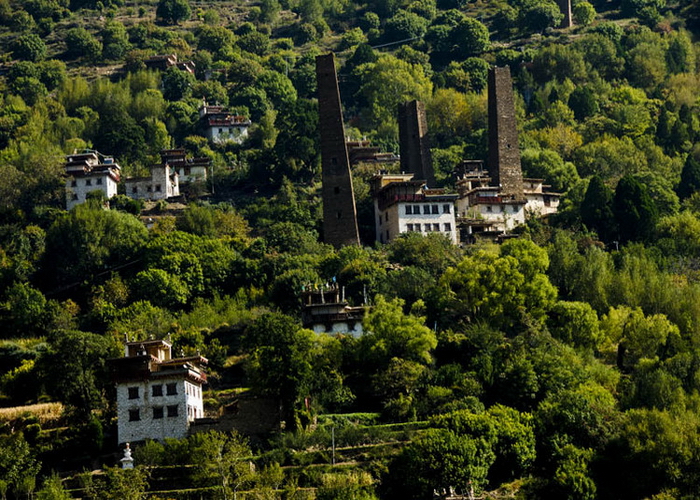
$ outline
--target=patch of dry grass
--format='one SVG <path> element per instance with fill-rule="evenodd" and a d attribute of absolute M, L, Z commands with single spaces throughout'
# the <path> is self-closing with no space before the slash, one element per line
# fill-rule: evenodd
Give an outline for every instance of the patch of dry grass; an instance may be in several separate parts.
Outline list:
<path fill-rule="evenodd" d="M 12 421 L 26 414 L 30 414 L 36 417 L 42 426 L 58 421 L 62 417 L 64 409 L 63 404 L 56 402 L 44 403 L 30 405 L 4 408 L 0 408 L 0 423 Z"/>

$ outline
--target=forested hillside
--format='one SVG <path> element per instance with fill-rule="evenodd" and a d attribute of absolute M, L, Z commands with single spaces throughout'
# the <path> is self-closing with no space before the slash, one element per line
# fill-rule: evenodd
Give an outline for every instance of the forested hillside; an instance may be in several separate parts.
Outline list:
<path fill-rule="evenodd" d="M 692 0 L 574 1 L 574 28 L 558 28 L 563 17 L 554 0 L 379 0 L 362 3 L 339 0 L 186 1 L 1 0 L 0 17 L 0 498 L 68 499 L 215 498 L 428 499 L 452 487 L 487 498 L 558 499 L 697 499 L 700 475 L 700 82 L 696 36 L 700 29 L 700 4 Z M 363 246 L 337 249 L 323 243 L 320 219 L 320 160 L 314 56 L 336 52 L 347 134 L 398 154 L 397 104 L 416 98 L 425 102 L 438 185 L 453 190 L 452 171 L 463 159 L 487 159 L 486 76 L 490 65 L 510 66 L 514 82 L 523 173 L 546 180 L 563 197 L 559 213 L 545 221 L 533 219 L 514 240 L 457 247 L 438 234 L 407 234 L 385 246 L 374 243 L 369 166 L 353 170 Z M 275 398 L 285 429 L 250 441 L 236 434 L 211 433 L 137 447 L 134 471 L 117 470 L 114 388 L 107 375 L 106 359 L 121 355 L 124 335 L 136 339 L 171 337 L 176 350 L 209 358 L 206 410 L 214 415 L 240 393 Z M 118 194 L 105 211 L 99 198 L 65 211 L 64 155 L 90 147 L 117 159 L 125 176 L 143 175 L 164 148 L 177 148 L 213 160 L 208 185 L 187 191 L 187 205 L 143 204 Z M 342 286 L 351 305 L 368 304 L 362 337 L 318 335 L 301 327 L 302 291 L 330 283 Z M 204 98 L 253 121 L 248 139 L 242 144 L 210 145 L 199 128 L 198 109 Z M 196 62 L 195 72 L 146 70 L 145 60 L 160 53 Z"/>

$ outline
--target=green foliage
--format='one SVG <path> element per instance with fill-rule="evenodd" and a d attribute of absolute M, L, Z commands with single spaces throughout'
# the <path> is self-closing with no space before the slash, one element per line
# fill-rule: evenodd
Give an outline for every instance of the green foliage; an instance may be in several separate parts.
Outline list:
<path fill-rule="evenodd" d="M 422 363 L 429 363 L 431 358 L 430 353 L 437 343 L 434 333 L 424 325 L 424 318 L 404 314 L 402 307 L 404 303 L 399 299 L 388 301 L 382 296 L 378 294 L 373 308 L 364 315 L 363 328 L 366 333 L 361 340 L 361 347 L 365 355 L 365 360 L 378 366 L 386 366 L 390 359 L 399 358 Z"/>
<path fill-rule="evenodd" d="M 579 2 L 575 4 L 572 10 L 573 18 L 576 25 L 587 26 L 591 24 L 595 18 L 597 14 L 595 9 L 592 4 L 584 0 Z"/>
<path fill-rule="evenodd" d="M 312 376 L 312 368 L 309 357 L 313 341 L 313 333 L 302 329 L 291 317 L 270 313 L 262 316 L 246 330 L 245 343 L 250 354 L 248 366 L 249 374 L 254 386 L 260 393 L 272 396 L 280 400 L 282 404 L 283 416 L 289 428 L 293 429 L 298 426 L 297 415 L 298 407 L 304 398 Z"/>
<path fill-rule="evenodd" d="M 621 179 L 615 191 L 612 208 L 618 227 L 620 238 L 623 242 L 646 240 L 651 237 L 658 217 L 658 211 L 647 191 L 646 187 L 629 175 Z"/>
<path fill-rule="evenodd" d="M 49 351 L 41 359 L 40 370 L 50 393 L 66 404 L 72 406 L 80 419 L 88 420 L 93 409 L 101 409 L 105 406 L 104 391 L 109 383 L 106 368 L 106 359 L 117 355 L 118 351 L 112 339 L 95 334 L 76 331 L 56 332 L 49 342 Z"/>
<path fill-rule="evenodd" d="M 543 273 L 549 265 L 547 254 L 533 243 L 525 240 L 514 240 L 501 247 L 500 255 L 480 250 L 462 260 L 455 268 L 448 269 L 443 275 L 440 281 L 441 293 L 441 308 L 445 314 L 464 324 L 484 321 L 496 327 L 509 329 L 516 328 L 527 316 L 535 320 L 541 320 L 553 304 L 557 292 Z"/>
<path fill-rule="evenodd" d="M 47 49 L 45 44 L 39 36 L 35 34 L 26 34 L 19 37 L 13 42 L 12 47 L 13 55 L 17 58 L 24 60 L 35 62 L 43 60 L 47 54 Z"/>
<path fill-rule="evenodd" d="M 191 15 L 191 9 L 188 0 L 160 0 L 157 5 L 156 10 L 156 14 L 157 18 L 162 20 L 167 23 L 172 24 L 177 24 L 181 21 L 188 20 Z"/>

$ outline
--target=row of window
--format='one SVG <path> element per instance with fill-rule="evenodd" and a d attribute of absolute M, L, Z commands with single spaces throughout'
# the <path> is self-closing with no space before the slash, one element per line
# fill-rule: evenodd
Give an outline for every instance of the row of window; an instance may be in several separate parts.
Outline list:
<path fill-rule="evenodd" d="M 151 396 L 156 397 L 163 396 L 163 384 L 155 384 L 151 386 Z M 128 399 L 132 400 L 140 398 L 140 387 L 128 387 Z M 166 383 L 166 395 L 177 395 L 177 383 Z"/>
<path fill-rule="evenodd" d="M 422 212 L 424 215 L 435 214 L 439 214 L 439 205 L 435 204 L 431 205 L 424 204 L 426 205 L 422 205 L 423 209 Z M 405 205 L 405 215 L 417 215 L 421 214 L 421 205 Z M 451 204 L 442 204 L 442 213 L 451 213 Z"/>
<path fill-rule="evenodd" d="M 179 413 L 179 405 L 169 405 L 165 407 L 161 406 L 152 408 L 152 419 L 160 419 L 164 418 L 165 411 L 167 411 L 167 417 L 178 417 Z M 129 409 L 129 421 L 141 421 L 141 416 L 140 409 Z"/>
<path fill-rule="evenodd" d="M 161 186 L 160 184 L 156 184 L 155 187 L 155 192 L 160 192 L 162 191 Z M 137 194 L 138 192 L 138 186 L 133 186 L 131 192 L 132 190 L 132 194 Z M 152 185 L 148 185 L 147 188 L 147 192 L 153 192 L 154 190 Z"/>
<path fill-rule="evenodd" d="M 78 185 L 78 181 L 74 179 L 72 180 L 71 181 L 71 187 L 77 187 Z M 85 182 L 85 186 L 92 186 L 92 179 L 86 179 Z M 101 178 L 97 178 L 95 184 L 98 185 L 102 185 L 103 183 L 103 179 Z"/>
<path fill-rule="evenodd" d="M 409 232 L 421 232 L 422 230 L 425 232 L 440 232 L 440 223 L 431 223 L 433 224 L 426 223 L 422 225 L 417 223 L 413 224 L 410 223 L 406 225 L 406 230 Z M 451 232 L 451 223 L 443 223 L 443 232 Z"/>

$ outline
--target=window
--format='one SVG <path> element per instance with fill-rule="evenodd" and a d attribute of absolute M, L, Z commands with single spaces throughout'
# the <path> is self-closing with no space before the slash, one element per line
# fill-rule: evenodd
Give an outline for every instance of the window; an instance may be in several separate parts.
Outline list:
<path fill-rule="evenodd" d="M 128 390 L 128 399 L 139 399 L 139 388 L 137 387 L 129 387 Z"/>
<path fill-rule="evenodd" d="M 132 409 L 130 410 L 129 411 L 129 421 L 139 421 L 140 419 L 140 414 L 139 409 Z"/>
<path fill-rule="evenodd" d="M 77 194 L 73 194 L 72 196 L 72 200 L 75 201 L 77 201 L 79 199 Z"/>
<path fill-rule="evenodd" d="M 157 397 L 159 397 L 163 395 L 163 386 L 161 385 L 153 385 L 152 388 L 152 396 Z"/>
<path fill-rule="evenodd" d="M 338 161 L 336 157 L 332 157 L 334 158 L 331 158 L 331 164 L 333 165 L 337 165 Z"/>
<path fill-rule="evenodd" d="M 148 185 L 147 188 L 147 192 L 152 192 L 152 185 Z"/>
<path fill-rule="evenodd" d="M 407 224 L 407 230 L 408 232 L 412 232 L 413 230 L 413 224 Z"/>
<path fill-rule="evenodd" d="M 178 394 L 177 389 L 177 384 L 175 383 L 168 383 L 167 385 L 166 383 L 167 395 L 176 395 Z"/>
<path fill-rule="evenodd" d="M 341 211 L 337 211 L 337 214 L 336 215 L 337 219 L 341 219 L 342 215 L 342 212 Z"/>
<path fill-rule="evenodd" d="M 334 189 L 334 194 L 339 194 L 340 192 L 340 188 L 339 186 L 335 186 Z"/>
<path fill-rule="evenodd" d="M 450 205 L 448 204 L 443 204 L 442 209 L 443 213 L 445 213 L 449 214 L 451 211 Z"/>
<path fill-rule="evenodd" d="M 185 176 L 189 176 L 191 172 L 191 168 L 189 167 L 185 167 L 184 170 L 184 174 Z"/>
<path fill-rule="evenodd" d="M 386 212 L 385 215 L 385 221 L 388 221 L 388 212 Z"/>
<path fill-rule="evenodd" d="M 86 186 L 90 186 L 92 185 L 92 181 L 91 179 L 87 179 L 85 184 Z"/>
<path fill-rule="evenodd" d="M 410 205 L 406 205 L 405 210 L 405 214 L 407 215 L 411 215 L 412 213 L 412 206 Z"/>
<path fill-rule="evenodd" d="M 439 223 L 434 223 L 433 226 L 433 231 L 438 232 L 440 231 L 440 227 Z"/>
<path fill-rule="evenodd" d="M 72 180 L 71 183 L 71 187 L 75 187 L 77 186 L 77 182 L 76 180 Z"/>
<path fill-rule="evenodd" d="M 431 224 L 424 224 L 424 231 L 426 232 L 430 232 L 431 230 Z"/>
<path fill-rule="evenodd" d="M 506 207 L 505 205 L 501 205 L 500 208 L 501 212 L 506 212 Z"/>
<path fill-rule="evenodd" d="M 414 226 L 414 230 L 418 232 L 421 232 L 421 225 L 419 224 L 415 224 Z"/>
<path fill-rule="evenodd" d="M 389 230 L 386 230 L 386 239 L 388 242 L 390 238 L 390 234 Z"/>
<path fill-rule="evenodd" d="M 382 218 L 383 217 L 379 216 L 378 221 L 379 226 L 383 225 L 382 224 Z"/>
<path fill-rule="evenodd" d="M 103 180 L 102 178 L 98 178 L 96 181 L 97 186 L 98 185 L 102 185 L 103 184 Z"/>
<path fill-rule="evenodd" d="M 432 214 L 439 214 L 439 206 L 437 205 L 432 205 Z"/>
<path fill-rule="evenodd" d="M 164 415 L 164 412 L 163 407 L 154 407 L 153 410 L 153 419 L 162 419 Z"/>
<path fill-rule="evenodd" d="M 138 188 L 135 186 L 133 187 L 132 188 L 132 194 L 136 194 L 138 192 Z"/>
<path fill-rule="evenodd" d="M 428 205 L 424 205 L 423 208 L 423 214 L 430 214 L 430 206 Z"/>
<path fill-rule="evenodd" d="M 167 416 L 170 417 L 177 417 L 178 415 L 178 405 L 170 405 L 168 406 L 167 407 Z"/>
<path fill-rule="evenodd" d="M 444 231 L 447 232 L 451 232 L 451 224 L 449 223 L 444 223 Z"/>
<path fill-rule="evenodd" d="M 223 133 L 223 128 L 219 128 L 218 131 L 219 134 Z"/>
<path fill-rule="evenodd" d="M 159 184 L 157 184 L 155 188 L 156 193 L 157 192 L 160 192 L 161 190 L 161 185 Z"/>
<path fill-rule="evenodd" d="M 421 213 L 419 205 L 414 205 L 413 208 L 413 214 L 417 215 Z"/>
<path fill-rule="evenodd" d="M 487 206 L 486 209 L 487 212 L 492 212 L 492 208 L 491 206 Z"/>

